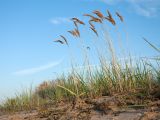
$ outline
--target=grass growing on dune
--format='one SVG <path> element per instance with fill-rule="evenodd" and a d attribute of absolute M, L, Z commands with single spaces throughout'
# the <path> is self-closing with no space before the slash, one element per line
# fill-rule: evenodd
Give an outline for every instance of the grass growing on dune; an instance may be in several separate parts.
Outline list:
<path fill-rule="evenodd" d="M 109 11 L 107 11 L 108 16 L 106 17 L 99 11 L 94 11 L 93 14 L 95 15 L 84 14 L 85 17 L 89 17 L 88 25 L 91 32 L 97 37 L 101 40 L 102 39 L 106 45 L 107 51 L 111 52 L 110 53 L 110 62 L 107 58 L 108 56 L 97 51 L 99 60 L 99 65 L 95 67 L 91 67 L 89 58 L 86 50 L 81 52 L 85 52 L 84 57 L 84 69 L 80 71 L 75 68 L 77 67 L 72 66 L 72 72 L 65 76 L 63 75 L 52 81 L 44 82 L 36 88 L 34 92 L 32 90 L 23 92 L 19 94 L 14 98 L 8 98 L 5 103 L 1 105 L 1 109 L 8 111 L 33 110 L 49 101 L 53 102 L 57 102 L 63 100 L 71 101 L 76 99 L 91 98 L 119 94 L 123 94 L 132 93 L 133 95 L 137 94 L 143 96 L 141 97 L 151 96 L 155 89 L 160 88 L 160 71 L 159 67 L 160 63 L 160 57 L 154 58 L 154 63 L 147 59 L 140 59 L 136 60 L 130 57 L 127 59 L 122 61 L 117 58 L 116 52 L 113 45 L 114 45 L 108 31 L 104 29 L 100 31 L 96 30 L 96 25 L 100 24 L 103 29 L 106 24 L 114 25 L 112 27 L 117 25 L 116 21 L 113 17 Z M 72 35 L 77 38 L 81 37 L 81 33 L 78 25 L 85 25 L 87 24 L 77 18 L 72 18 L 73 23 L 74 22 L 75 28 L 68 32 Z M 66 44 L 70 48 L 69 40 L 65 37 L 61 35 L 62 39 L 54 41 L 64 45 Z M 160 53 L 158 48 L 147 40 L 144 39 L 150 46 Z M 116 14 L 118 19 L 119 17 L 119 21 L 123 23 L 124 19 L 117 11 Z M 93 47 L 97 47 L 96 43 Z M 86 47 L 80 46 L 84 49 Z M 104 34 L 100 34 L 101 31 Z M 87 49 L 91 49 L 88 46 Z M 86 41 L 82 40 L 84 43 Z M 157 63 L 157 65 L 154 64 Z"/>
<path fill-rule="evenodd" d="M 2 110 L 5 111 L 11 111 L 9 112 L 16 111 L 31 110 L 38 106 L 39 105 L 39 101 L 37 96 L 33 94 L 33 93 L 32 89 L 28 89 L 30 90 L 25 90 L 20 93 L 21 94 L 16 94 L 14 98 L 7 98 L 3 104 L 1 106 Z"/>

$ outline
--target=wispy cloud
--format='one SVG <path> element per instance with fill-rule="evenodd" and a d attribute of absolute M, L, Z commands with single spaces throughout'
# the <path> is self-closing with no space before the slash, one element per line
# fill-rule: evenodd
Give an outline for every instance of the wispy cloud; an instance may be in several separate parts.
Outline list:
<path fill-rule="evenodd" d="M 36 67 L 25 69 L 20 70 L 12 73 L 12 74 L 17 76 L 30 75 L 43 71 L 47 70 L 48 69 L 52 68 L 58 65 L 63 61 L 61 60 L 59 61 L 54 62 L 44 65 L 43 65 Z"/>
<path fill-rule="evenodd" d="M 122 65 L 123 65 L 125 66 L 120 66 L 123 67 L 127 67 L 125 65 L 126 65 L 126 61 L 128 65 L 132 65 L 136 64 L 136 61 L 148 59 L 149 60 L 155 59 L 153 60 L 158 59 L 159 59 L 159 56 L 128 56 L 130 57 L 126 56 L 128 57 L 123 57 L 117 58 L 117 62 L 120 63 L 120 61 Z M 80 71 L 83 70 L 81 71 L 88 70 L 88 68 L 89 68 L 94 71 L 94 70 L 101 69 L 101 65 L 99 64 L 90 64 L 92 65 L 88 65 L 78 66 L 74 67 L 74 70 L 79 71 Z M 72 67 L 68 67 L 70 68 L 65 68 L 64 71 L 67 72 L 72 72 L 73 68 Z M 109 65 L 107 66 L 111 65 L 111 61 L 107 60 L 104 62 Z M 131 63 L 129 62 L 132 61 Z M 124 64 L 122 64 L 123 62 Z"/>
<path fill-rule="evenodd" d="M 92 65 L 88 65 L 78 66 L 74 67 L 75 70 L 84 70 L 90 68 L 94 68 L 98 67 L 99 69 L 100 65 L 96 64 L 90 64 Z M 71 67 L 63 69 L 66 71 L 72 71 L 73 68 Z M 109 63 L 109 62 L 108 61 L 108 63 Z"/>
<path fill-rule="evenodd" d="M 131 1 L 128 0 L 128 2 L 131 6 L 134 11 L 138 14 L 142 16 L 149 17 L 153 17 L 157 15 L 159 13 L 160 9 L 159 10 L 160 5 L 160 1 L 158 0 L 153 0 L 155 1 L 151 0 L 129 0 Z"/>
<path fill-rule="evenodd" d="M 156 8 L 151 8 L 143 7 L 139 5 L 136 4 L 133 6 L 136 13 L 143 16 L 148 17 L 152 17 L 156 16 L 158 11 L 157 10 Z"/>
<path fill-rule="evenodd" d="M 53 18 L 49 21 L 53 24 L 56 25 L 60 24 L 67 23 L 71 22 L 69 18 L 61 17 L 57 17 Z"/>
<path fill-rule="evenodd" d="M 100 1 L 105 3 L 109 5 L 113 5 L 123 1 L 125 0 L 100 0 Z"/>
<path fill-rule="evenodd" d="M 109 5 L 115 5 L 123 3 L 127 5 L 127 7 L 123 9 L 127 9 L 128 12 L 128 8 L 131 12 L 133 12 L 139 15 L 147 17 L 152 17 L 157 16 L 160 11 L 160 0 L 94 0 L 97 1 L 103 2 Z"/>

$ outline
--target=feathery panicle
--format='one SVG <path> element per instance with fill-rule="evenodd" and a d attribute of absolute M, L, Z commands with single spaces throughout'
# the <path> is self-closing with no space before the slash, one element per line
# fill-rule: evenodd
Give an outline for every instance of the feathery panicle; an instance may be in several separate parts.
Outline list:
<path fill-rule="evenodd" d="M 87 16 L 93 18 L 95 17 L 89 14 L 85 14 L 82 16 Z"/>
<path fill-rule="evenodd" d="M 116 25 L 116 23 L 111 14 L 107 9 L 108 16 L 104 18 L 106 19 L 111 23 L 114 25 Z"/>
<path fill-rule="evenodd" d="M 115 20 L 107 17 L 104 18 L 106 19 L 111 23 L 113 24 L 111 25 L 116 25 Z"/>
<path fill-rule="evenodd" d="M 95 17 L 90 20 L 91 21 L 102 23 L 102 20 L 98 18 Z"/>
<path fill-rule="evenodd" d="M 91 18 L 90 21 L 98 22 L 102 23 L 102 20 L 93 16 L 89 14 L 85 14 L 82 16 L 87 16 Z"/>
<path fill-rule="evenodd" d="M 76 37 L 80 37 L 80 31 L 79 33 L 78 29 L 75 29 L 71 31 L 68 31 L 70 34 Z"/>
<path fill-rule="evenodd" d="M 78 29 L 75 29 L 75 31 L 78 37 L 80 37 L 80 33 Z"/>
<path fill-rule="evenodd" d="M 85 25 L 85 23 L 77 18 L 74 18 L 70 19 L 80 24 Z"/>
<path fill-rule="evenodd" d="M 76 36 L 78 35 L 76 33 L 73 29 L 72 31 L 68 31 L 71 35 Z"/>
<path fill-rule="evenodd" d="M 56 40 L 53 42 L 57 42 L 61 44 L 64 44 L 64 42 L 60 40 Z"/>
<path fill-rule="evenodd" d="M 59 36 L 64 40 L 67 45 L 68 45 L 67 39 L 62 35 Z"/>
<path fill-rule="evenodd" d="M 119 18 L 121 21 L 122 22 L 125 20 L 123 18 L 117 11 L 116 14 Z"/>
<path fill-rule="evenodd" d="M 102 13 L 100 11 L 96 10 L 93 12 L 93 13 L 97 15 L 99 18 L 103 19 L 104 17 Z"/>
<path fill-rule="evenodd" d="M 98 34 L 95 28 L 91 27 L 90 28 L 98 37 Z"/>

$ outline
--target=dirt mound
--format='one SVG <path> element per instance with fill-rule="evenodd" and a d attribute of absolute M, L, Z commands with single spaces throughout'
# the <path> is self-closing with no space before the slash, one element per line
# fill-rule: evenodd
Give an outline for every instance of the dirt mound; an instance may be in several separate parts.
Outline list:
<path fill-rule="evenodd" d="M 147 106 L 141 105 L 128 105 L 118 97 L 114 96 L 113 97 L 105 96 L 103 97 L 92 99 L 87 99 L 81 100 L 83 99 L 76 99 L 76 101 L 70 102 L 61 102 L 55 105 L 50 105 L 52 106 L 45 105 L 35 111 L 25 112 L 15 113 L 10 115 L 6 115 L 0 116 L 0 120 L 160 120 L 160 100 L 154 101 L 155 102 L 150 102 Z"/>

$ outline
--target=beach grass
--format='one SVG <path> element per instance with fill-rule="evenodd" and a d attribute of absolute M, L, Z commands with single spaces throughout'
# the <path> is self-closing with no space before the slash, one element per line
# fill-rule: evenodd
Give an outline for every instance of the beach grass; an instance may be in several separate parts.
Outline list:
<path fill-rule="evenodd" d="M 71 101 L 79 99 L 100 97 L 103 96 L 113 96 L 118 94 L 121 95 L 128 95 L 136 97 L 147 98 L 147 97 L 151 98 L 155 97 L 153 93 L 159 89 L 160 85 L 160 55 L 152 59 L 152 63 L 149 58 L 145 59 L 136 59 L 129 55 L 127 55 L 127 59 L 120 60 L 116 57 L 118 56 L 114 48 L 114 43 L 108 31 L 105 29 L 100 29 L 100 31 L 97 30 L 94 24 L 100 24 L 104 28 L 106 25 L 111 23 L 111 25 L 116 26 L 116 21 L 113 17 L 109 11 L 107 11 L 108 15 L 106 18 L 100 11 L 93 11 L 98 16 L 94 16 L 89 14 L 85 14 L 85 16 L 90 18 L 89 23 L 90 29 L 93 33 L 93 35 L 99 39 L 102 39 L 106 45 L 107 51 L 109 51 L 110 56 L 108 58 L 108 53 L 104 54 L 97 50 L 101 48 L 96 49 L 98 54 L 99 61 L 99 65 L 95 66 L 96 67 L 91 67 L 90 61 L 88 54 L 84 48 L 83 44 L 84 40 L 79 41 L 81 45 L 84 58 L 83 69 L 77 71 L 77 67 L 72 63 L 72 68 L 71 72 L 67 73 L 67 75 L 62 75 L 51 81 L 46 81 L 41 84 L 34 89 L 24 90 L 21 94 L 16 94 L 15 98 L 7 98 L 5 102 L 0 106 L 1 110 L 8 111 L 14 111 L 33 110 L 49 102 L 57 102 L 62 100 Z M 79 39 L 81 34 L 79 27 L 79 25 L 84 25 L 85 23 L 77 18 L 72 19 L 74 23 L 76 28 L 69 32 L 76 38 L 74 39 Z M 69 40 L 63 36 L 61 41 L 54 41 L 59 43 L 65 45 L 72 47 L 69 44 Z M 144 39 L 148 45 L 155 49 L 160 54 L 159 48 L 154 45 L 146 39 Z M 120 22 L 124 23 L 124 18 L 118 13 L 116 13 L 120 19 Z M 93 47 L 97 47 L 96 43 Z M 100 34 L 101 31 L 104 34 Z"/>

